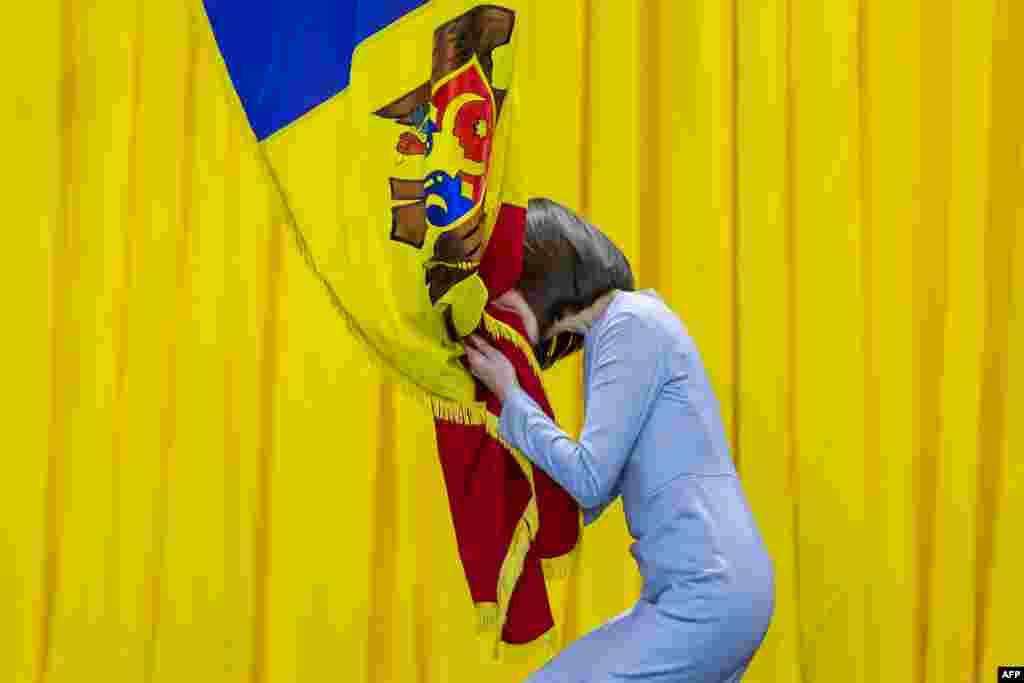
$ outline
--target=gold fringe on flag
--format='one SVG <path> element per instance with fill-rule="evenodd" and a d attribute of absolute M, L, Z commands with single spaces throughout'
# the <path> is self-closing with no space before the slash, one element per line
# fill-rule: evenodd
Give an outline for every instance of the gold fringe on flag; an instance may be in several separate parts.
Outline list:
<path fill-rule="evenodd" d="M 501 322 L 485 312 L 483 315 L 483 324 L 488 333 L 497 338 L 501 338 L 509 341 L 516 345 L 524 355 L 529 363 L 531 368 L 543 385 L 544 375 L 537 361 L 533 351 L 527 340 L 522 337 L 515 329 L 505 323 Z"/>
<path fill-rule="evenodd" d="M 370 362 L 407 397 L 428 409 L 436 419 L 464 425 L 484 425 L 489 434 L 513 455 L 530 484 L 531 497 L 517 526 L 499 572 L 497 603 L 477 603 L 478 627 L 479 632 L 494 632 L 493 656 L 500 660 L 508 652 L 532 652 L 535 644 L 513 645 L 501 642 L 501 635 L 507 616 L 511 595 L 522 573 L 526 556 L 539 528 L 539 519 L 532 465 L 524 455 L 501 437 L 498 430 L 499 418 L 490 413 L 483 402 L 461 403 L 432 394 L 399 372 L 382 357 L 344 306 L 328 280 L 319 270 L 294 220 L 289 220 L 290 225 L 298 248 L 309 268 L 324 286 L 335 309 L 340 315 L 352 337 L 365 352 Z M 510 341 L 520 349 L 543 386 L 543 374 L 528 343 L 516 330 L 484 312 L 483 325 L 490 335 Z M 546 580 L 568 577 L 580 543 L 565 556 L 541 560 Z M 554 627 L 538 640 L 552 652 L 558 643 L 557 631 Z"/>

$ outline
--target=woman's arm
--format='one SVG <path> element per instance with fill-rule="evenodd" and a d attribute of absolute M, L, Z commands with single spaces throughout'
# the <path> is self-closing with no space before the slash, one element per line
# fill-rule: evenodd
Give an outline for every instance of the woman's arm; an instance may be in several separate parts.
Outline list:
<path fill-rule="evenodd" d="M 613 497 L 616 484 L 660 387 L 664 348 L 663 337 L 641 317 L 628 312 L 615 315 L 604 324 L 594 345 L 594 359 L 584 425 L 579 441 L 574 441 L 554 424 L 519 386 L 512 387 L 505 399 L 499 424 L 499 432 L 504 439 L 518 448 L 565 489 L 586 510 L 603 510 Z"/>

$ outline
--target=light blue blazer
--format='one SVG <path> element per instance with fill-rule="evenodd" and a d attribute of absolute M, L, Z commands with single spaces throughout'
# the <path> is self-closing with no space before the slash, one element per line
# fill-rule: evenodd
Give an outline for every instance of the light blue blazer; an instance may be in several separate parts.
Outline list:
<path fill-rule="evenodd" d="M 617 293 L 584 338 L 585 423 L 578 442 L 559 429 L 520 388 L 508 393 L 500 417 L 499 433 L 559 483 L 584 509 L 585 524 L 591 524 L 620 494 L 633 543 L 630 548 L 644 581 L 640 599 L 629 611 L 575 643 L 527 680 L 531 683 L 587 681 L 738 682 L 767 631 L 774 605 L 773 566 L 747 503 L 731 457 L 717 401 L 695 345 L 682 322 L 653 290 Z"/>

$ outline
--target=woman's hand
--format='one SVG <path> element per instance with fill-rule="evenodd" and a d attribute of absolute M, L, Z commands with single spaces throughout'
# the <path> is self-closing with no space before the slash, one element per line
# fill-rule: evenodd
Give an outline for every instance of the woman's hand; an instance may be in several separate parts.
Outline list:
<path fill-rule="evenodd" d="M 503 403 L 508 393 L 518 385 L 515 369 L 506 356 L 500 351 L 489 344 L 477 335 L 470 335 L 464 343 L 471 373 L 482 382 Z"/>

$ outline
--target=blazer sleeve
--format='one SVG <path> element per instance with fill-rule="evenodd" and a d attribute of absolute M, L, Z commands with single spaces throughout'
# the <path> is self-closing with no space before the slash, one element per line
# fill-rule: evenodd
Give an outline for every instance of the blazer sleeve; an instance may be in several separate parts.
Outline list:
<path fill-rule="evenodd" d="M 589 380 L 589 393 L 584 422 L 579 441 L 575 441 L 553 423 L 521 388 L 516 388 L 506 396 L 499 422 L 499 433 L 567 491 L 583 509 L 592 511 L 589 521 L 593 521 L 617 494 L 617 483 L 662 384 L 660 375 L 665 355 L 664 335 L 643 318 L 632 312 L 621 312 L 601 325 L 593 347 L 594 358 Z"/>

